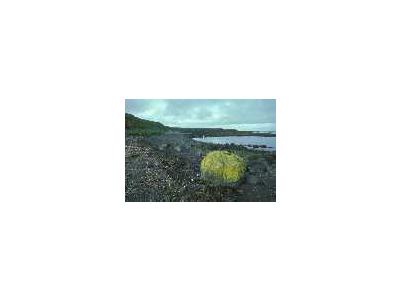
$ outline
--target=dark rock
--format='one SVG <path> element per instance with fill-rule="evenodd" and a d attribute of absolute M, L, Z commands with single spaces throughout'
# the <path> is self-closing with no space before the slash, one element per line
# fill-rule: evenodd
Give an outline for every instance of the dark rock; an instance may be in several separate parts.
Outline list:
<path fill-rule="evenodd" d="M 259 182 L 258 177 L 254 175 L 248 175 L 246 179 L 246 182 L 249 184 L 255 185 L 256 184 Z"/>

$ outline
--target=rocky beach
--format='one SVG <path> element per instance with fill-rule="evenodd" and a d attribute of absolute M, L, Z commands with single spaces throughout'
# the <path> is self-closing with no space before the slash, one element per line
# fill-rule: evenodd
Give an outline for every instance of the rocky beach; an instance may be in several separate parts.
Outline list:
<path fill-rule="evenodd" d="M 149 136 L 142 136 L 126 135 L 125 146 L 125 201 L 130 202 L 140 201 L 151 202 L 196 202 L 200 201 L 211 202 L 247 202 L 251 201 L 264 202 L 276 202 L 276 151 L 259 151 L 255 149 L 249 149 L 244 146 L 231 144 L 212 144 L 195 141 L 191 138 L 200 135 L 184 132 L 169 132 L 164 134 Z M 228 186 L 211 185 L 203 179 L 200 170 L 200 163 L 206 154 L 215 150 L 225 150 L 239 155 L 246 160 L 246 169 L 245 174 L 239 182 Z"/>

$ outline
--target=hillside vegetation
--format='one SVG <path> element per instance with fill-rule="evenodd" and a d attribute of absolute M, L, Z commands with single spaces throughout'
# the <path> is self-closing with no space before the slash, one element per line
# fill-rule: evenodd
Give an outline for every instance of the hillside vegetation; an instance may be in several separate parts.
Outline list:
<path fill-rule="evenodd" d="M 158 122 L 151 121 L 138 118 L 133 115 L 126 113 L 125 116 L 125 129 L 126 135 L 148 136 L 161 134 L 166 132 L 170 128 Z"/>

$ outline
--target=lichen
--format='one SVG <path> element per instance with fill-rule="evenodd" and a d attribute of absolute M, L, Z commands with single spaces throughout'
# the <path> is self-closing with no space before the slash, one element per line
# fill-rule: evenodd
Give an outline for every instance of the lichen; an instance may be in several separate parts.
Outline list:
<path fill-rule="evenodd" d="M 242 177 L 245 172 L 246 166 L 245 162 L 243 158 L 233 153 L 226 151 L 212 151 L 206 155 L 203 159 L 201 163 L 201 172 L 203 177 L 213 183 L 234 183 L 239 181 Z"/>

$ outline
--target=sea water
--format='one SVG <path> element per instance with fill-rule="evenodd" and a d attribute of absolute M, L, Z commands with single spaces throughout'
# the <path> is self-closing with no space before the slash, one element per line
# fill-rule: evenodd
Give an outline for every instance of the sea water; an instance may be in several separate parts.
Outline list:
<path fill-rule="evenodd" d="M 256 145 L 260 146 L 264 145 L 268 148 L 256 148 L 254 149 L 269 151 L 276 151 L 276 137 L 251 136 L 223 136 L 219 137 L 213 137 L 195 138 L 192 139 L 196 141 L 217 144 L 229 144 L 233 143 L 233 144 L 246 146 L 247 148 L 252 149 L 249 145 Z"/>

